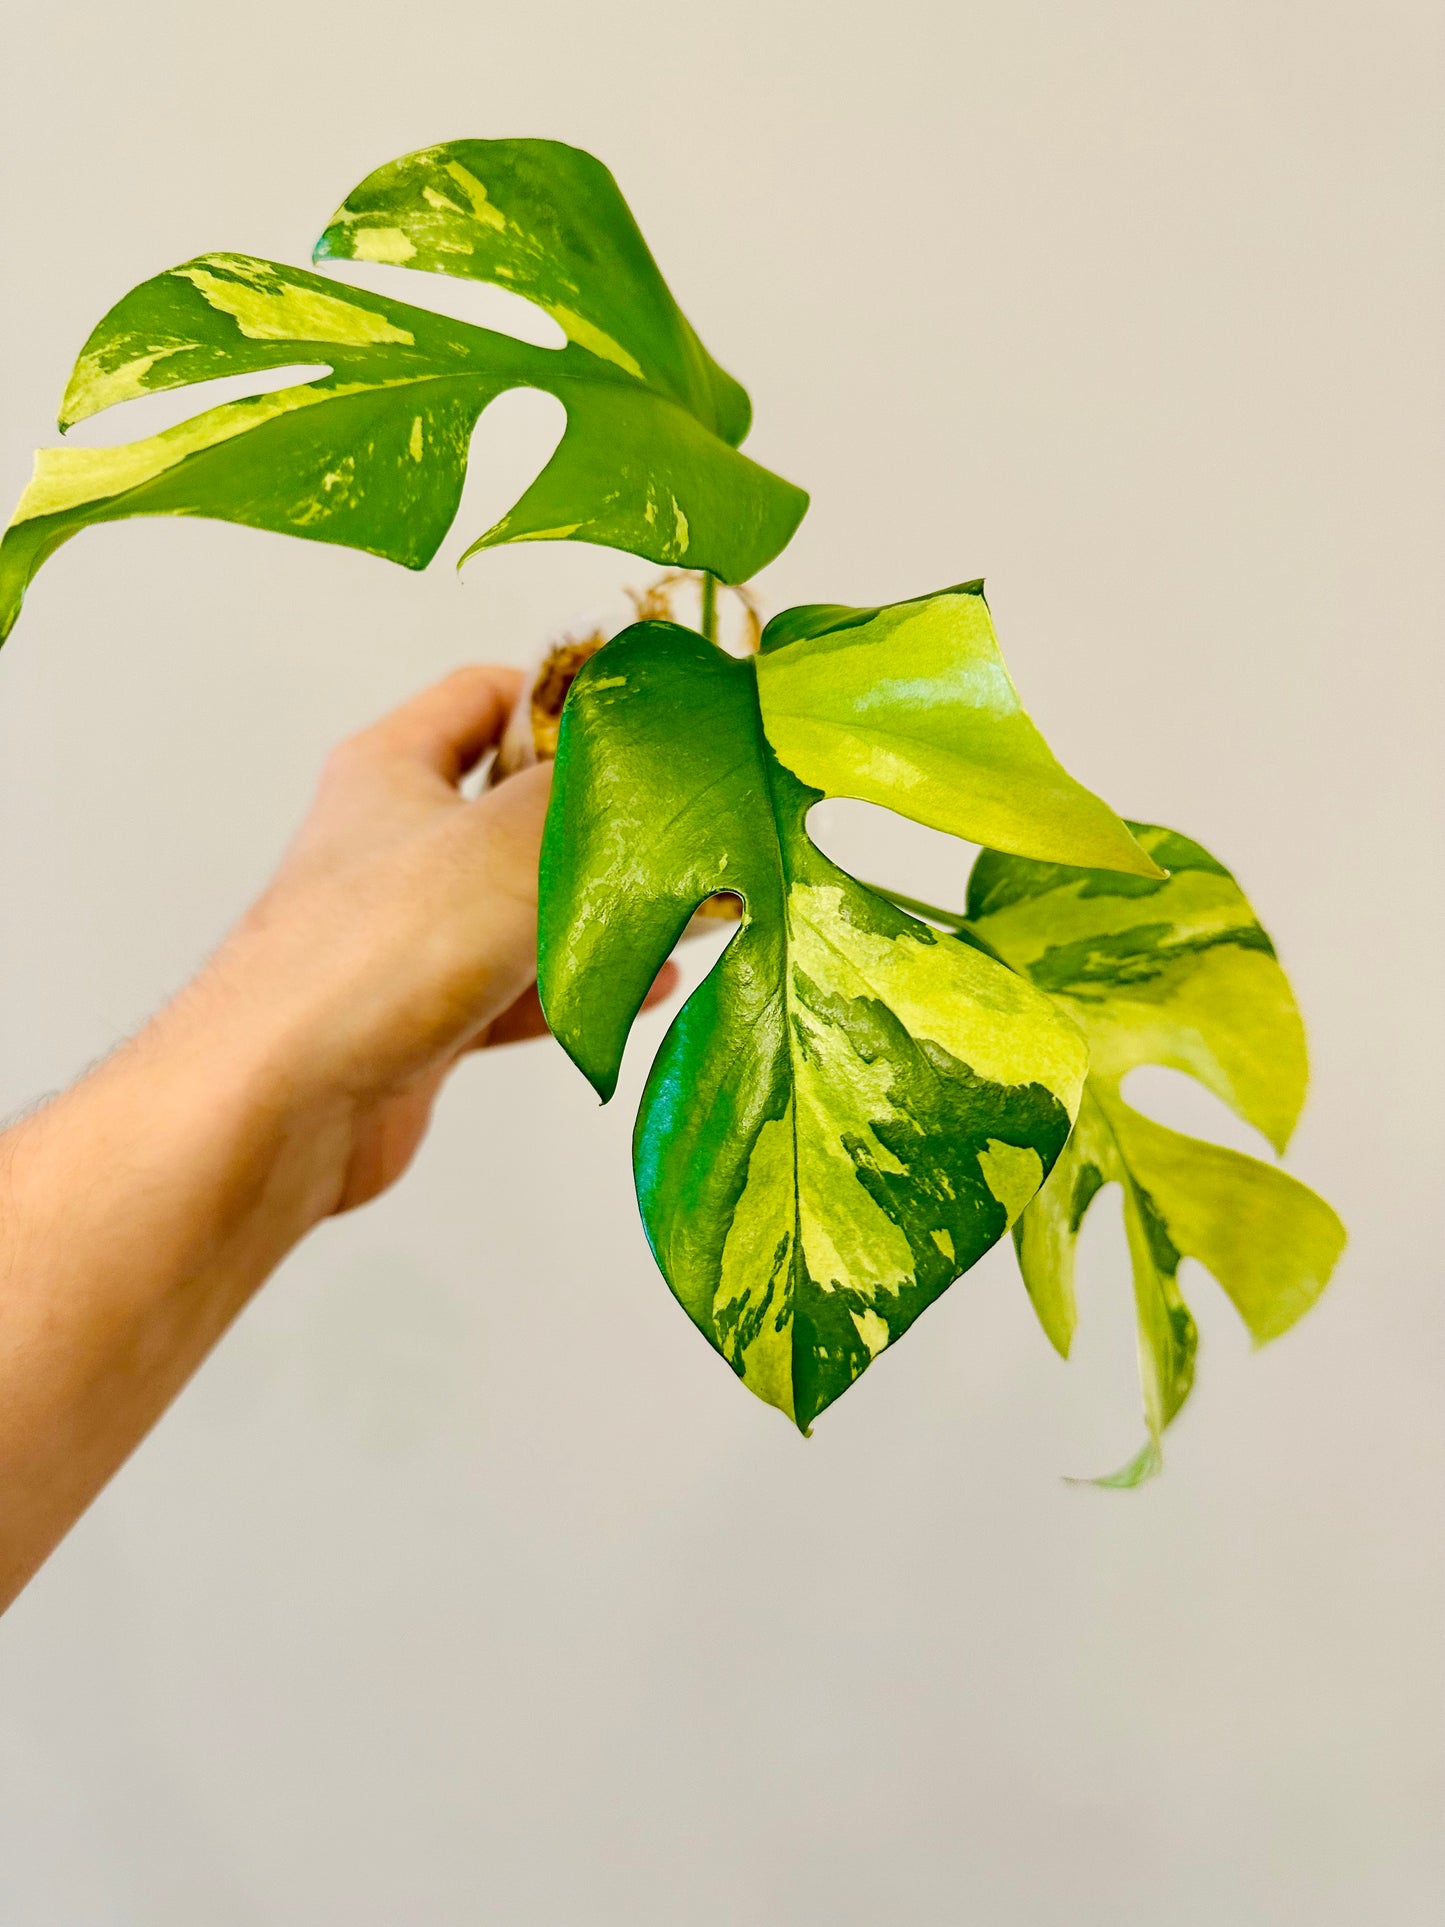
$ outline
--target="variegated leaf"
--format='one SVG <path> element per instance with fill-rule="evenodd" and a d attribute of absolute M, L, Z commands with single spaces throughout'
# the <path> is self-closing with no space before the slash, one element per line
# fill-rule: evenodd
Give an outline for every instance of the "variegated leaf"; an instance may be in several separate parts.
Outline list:
<path fill-rule="evenodd" d="M 997 850 L 1038 858 L 1058 858 L 1158 879 L 1162 873 L 1112 810 L 1064 771 L 1025 711 L 999 651 L 981 580 L 873 610 L 811 604 L 788 610 L 768 624 L 762 638 L 757 680 L 765 729 L 777 756 L 802 782 L 827 794 L 872 802 Z"/>
<path fill-rule="evenodd" d="M 453 141 L 410 154 L 375 171 L 348 195 L 314 249 L 314 258 L 386 263 L 489 282 L 521 295 L 550 314 L 570 341 L 674 401 L 731 447 L 742 443 L 751 422 L 746 391 L 711 359 L 674 300 L 610 172 L 589 153 L 562 143 L 544 140 Z"/>
<path fill-rule="evenodd" d="M 605 1099 L 612 1092 L 630 1024 L 656 971 L 699 903 L 720 890 L 742 898 L 742 927 L 672 1027 L 649 1077 L 634 1143 L 643 1222 L 662 1270 L 688 1314 L 750 1387 L 804 1428 L 1016 1219 L 1065 1143 L 1085 1067 L 1077 1028 L 1015 974 L 970 945 L 930 929 L 849 878 L 810 843 L 803 820 L 823 788 L 851 795 L 880 721 L 929 710 L 935 682 L 959 704 L 960 669 L 939 634 L 967 661 L 979 597 L 972 587 L 907 606 L 909 618 L 889 624 L 890 611 L 814 611 L 775 623 L 763 658 L 737 662 L 675 624 L 640 623 L 604 647 L 580 673 L 565 708 L 542 864 L 540 986 L 550 1026 Z M 892 693 L 868 707 L 869 678 L 840 663 L 826 740 L 808 749 L 811 786 L 784 766 L 784 751 L 801 760 L 775 693 L 787 689 L 786 656 L 851 623 L 882 656 Z M 1031 820 L 1026 800 L 1013 805 L 1019 829 L 1055 853 L 1100 847 L 1111 813 L 1054 766 L 1056 793 Z M 966 836 L 979 812 L 967 749 L 952 762 L 958 785 L 946 825 Z M 985 794 L 1006 754 L 984 725 L 976 733 Z M 1109 847 L 1140 870 L 1156 868 L 1119 824 Z M 944 732 L 914 750 L 930 781 L 949 748 Z M 1016 698 L 998 714 L 998 736 L 1019 740 Z M 839 693 L 853 678 L 857 718 Z"/>
<path fill-rule="evenodd" d="M 1271 943 L 1230 873 L 1190 838 L 1156 826 L 1133 824 L 1134 835 L 1169 873 L 1167 882 L 1022 860 L 984 851 L 970 879 L 966 930 L 1059 1002 L 1090 1040 L 1090 1073 L 1074 1132 L 1051 1176 L 1013 1232 L 1026 1285 L 1047 1335 L 1067 1355 L 1075 1324 L 1074 1249 L 1082 1218 L 1103 1186 L 1120 1183 L 1134 1280 L 1140 1368 L 1149 1438 L 1137 1458 L 1101 1483 L 1132 1486 L 1159 1469 L 1161 1436 L 1192 1388 L 1197 1334 L 1177 1281 L 1182 1257 L 1199 1259 L 1227 1292 L 1258 1343 L 1284 1332 L 1318 1298 L 1344 1245 L 1344 1230 L 1330 1206 L 1298 1181 L 1254 1158 L 1169 1130 L 1139 1113 L 1121 1096 L 1121 1080 L 1138 1065 L 1159 1064 L 1193 1074 L 1282 1152 L 1303 1103 L 1307 1074 L 1304 1027 Z"/>
<path fill-rule="evenodd" d="M 607 169 L 580 151 L 547 141 L 457 142 L 410 156 L 368 178 L 327 229 L 317 254 L 405 264 L 497 282 L 537 302 L 558 320 L 569 340 L 562 349 L 543 348 L 278 264 L 233 254 L 206 255 L 144 282 L 109 312 L 85 345 L 66 394 L 61 427 L 120 402 L 216 377 L 324 362 L 326 377 L 214 408 L 149 439 L 114 448 L 43 450 L 0 549 L 0 638 L 12 627 L 27 585 L 46 557 L 84 526 L 141 514 L 201 515 L 349 546 L 419 569 L 433 557 L 459 506 L 471 434 L 485 405 L 509 388 L 534 386 L 562 400 L 568 425 L 550 461 L 513 510 L 472 545 L 564 538 L 616 546 L 657 562 L 705 569 L 734 582 L 758 570 L 788 542 L 807 504 L 804 493 L 736 452 L 750 419 L 745 392 L 710 360 L 672 299 Z"/>

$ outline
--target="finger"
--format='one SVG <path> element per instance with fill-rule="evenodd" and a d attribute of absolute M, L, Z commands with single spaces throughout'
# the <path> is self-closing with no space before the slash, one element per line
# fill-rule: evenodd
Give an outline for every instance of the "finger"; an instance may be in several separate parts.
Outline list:
<path fill-rule="evenodd" d="M 517 1042 L 548 1035 L 548 1029 L 535 986 L 532 986 L 506 1011 L 494 1021 L 474 1049 Z"/>
<path fill-rule="evenodd" d="M 538 857 L 552 773 L 551 764 L 526 769 L 481 797 L 463 804 L 449 823 L 452 846 L 468 875 L 468 887 L 480 917 L 473 960 L 480 974 L 472 1015 L 473 1034 L 478 1036 L 505 1013 L 535 980 L 537 956 Z"/>
<path fill-rule="evenodd" d="M 640 1009 L 648 1010 L 665 1001 L 676 989 L 680 979 L 680 971 L 677 963 L 669 959 L 663 965 L 643 1001 Z"/>
<path fill-rule="evenodd" d="M 486 860 L 486 881 L 489 890 L 519 896 L 534 906 L 537 898 L 539 854 L 554 768 L 550 760 L 524 769 L 466 803 L 468 829 Z"/>
<path fill-rule="evenodd" d="M 450 783 L 456 783 L 499 738 L 522 685 L 522 672 L 508 666 L 479 664 L 463 667 L 424 690 L 361 733 L 356 742 L 383 754 L 420 762 Z"/>

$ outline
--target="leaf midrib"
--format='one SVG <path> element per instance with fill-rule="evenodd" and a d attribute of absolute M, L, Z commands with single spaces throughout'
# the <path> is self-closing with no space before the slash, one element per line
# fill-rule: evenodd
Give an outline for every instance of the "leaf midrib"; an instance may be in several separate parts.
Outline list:
<path fill-rule="evenodd" d="M 801 710 L 784 705 L 770 702 L 769 710 L 776 717 L 793 722 L 833 728 L 852 736 L 904 742 L 928 749 L 955 762 L 975 767 L 981 759 L 972 753 L 965 755 L 921 731 L 839 719 L 808 709 Z M 1011 714 L 989 718 L 994 723 L 1017 722 L 1021 717 L 1021 711 L 1016 708 Z"/>
<path fill-rule="evenodd" d="M 810 1428 L 799 1420 L 797 1406 L 797 1368 L 800 1286 L 805 1274 L 798 1175 L 800 1166 L 797 1089 L 798 1080 L 793 1009 L 789 909 L 792 879 L 787 860 L 774 775 L 774 760 L 763 720 L 756 659 L 747 664 L 750 674 L 750 714 L 767 795 L 777 865 L 780 928 L 783 942 L 782 997 L 789 1080 L 788 1103 L 792 1154 L 791 1158 L 794 1225 L 791 1263 L 793 1296 L 789 1312 L 789 1380 L 793 1422 L 806 1434 Z"/>
<path fill-rule="evenodd" d="M 65 508 L 23 518 L 17 513 L 10 527 L 18 525 L 22 520 L 40 522 L 95 502 L 118 501 L 141 492 L 163 476 L 178 471 L 191 462 L 206 460 L 223 448 L 261 430 L 287 421 L 304 408 L 323 410 L 331 403 L 352 400 L 361 395 L 374 396 L 388 391 L 448 382 L 463 384 L 486 379 L 484 371 L 467 369 L 425 372 L 391 380 L 372 382 L 346 382 L 345 372 L 332 363 L 331 376 L 341 378 L 334 390 L 319 382 L 298 384 L 294 388 L 262 391 L 256 395 L 241 397 L 188 417 L 152 435 L 129 442 L 97 445 L 93 450 L 62 443 L 62 450 L 80 457 L 93 453 L 99 456 L 121 448 L 165 447 L 169 439 L 256 401 L 294 396 L 315 398 L 271 413 L 252 423 L 239 426 L 232 433 L 186 450 L 142 481 L 109 494 L 102 492 Z M 676 401 L 649 386 L 622 377 L 628 386 L 688 417 L 689 421 L 731 453 L 738 453 Z M 567 409 L 567 401 L 552 388 L 526 379 L 514 379 L 498 385 L 483 408 L 504 394 L 525 388 L 552 394 Z M 559 380 L 585 387 L 591 384 L 587 376 L 563 372 Z M 571 427 L 570 409 L 563 439 Z"/>

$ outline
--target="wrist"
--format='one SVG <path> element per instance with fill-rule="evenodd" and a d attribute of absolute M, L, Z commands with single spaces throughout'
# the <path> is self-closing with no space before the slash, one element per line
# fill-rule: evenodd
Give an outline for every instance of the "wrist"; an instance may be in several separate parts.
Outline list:
<path fill-rule="evenodd" d="M 189 1140 L 213 1158 L 226 1199 L 221 1223 L 238 1233 L 255 1217 L 255 1241 L 276 1247 L 274 1261 L 334 1208 L 349 1156 L 357 1102 L 328 1068 L 314 1028 L 279 1000 L 271 1001 L 249 971 L 234 964 L 228 946 L 143 1029 L 115 1062 L 124 1077 L 131 1054 L 144 1075 L 147 1101 L 158 1114 L 156 1136 L 178 1147 Z"/>

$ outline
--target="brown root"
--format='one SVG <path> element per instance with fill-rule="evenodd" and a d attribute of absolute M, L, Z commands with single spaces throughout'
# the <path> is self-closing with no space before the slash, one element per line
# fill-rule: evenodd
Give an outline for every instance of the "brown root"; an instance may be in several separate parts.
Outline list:
<path fill-rule="evenodd" d="M 522 769 L 556 757 L 563 707 L 573 682 L 585 663 L 610 639 L 600 628 L 581 636 L 566 637 L 549 645 L 517 700 L 492 766 L 489 779 L 493 785 Z M 693 572 L 673 571 L 640 591 L 627 590 L 638 620 L 677 620 L 676 605 L 681 592 L 697 587 L 699 579 Z M 705 900 L 691 919 L 683 935 L 699 934 L 718 923 L 740 920 L 743 906 L 736 894 L 724 892 Z M 720 585 L 740 603 L 744 619 L 741 642 L 744 653 L 757 653 L 763 623 L 754 599 L 745 588 Z"/>

